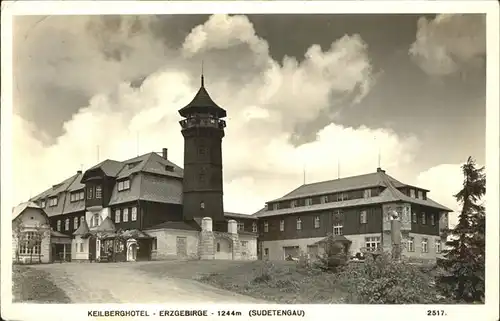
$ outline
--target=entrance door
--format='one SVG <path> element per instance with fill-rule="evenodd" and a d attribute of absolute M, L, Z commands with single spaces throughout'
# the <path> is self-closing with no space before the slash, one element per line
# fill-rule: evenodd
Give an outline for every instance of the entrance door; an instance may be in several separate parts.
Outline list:
<path fill-rule="evenodd" d="M 91 236 L 89 239 L 89 260 L 94 261 L 96 258 L 96 238 L 95 236 Z"/>
<path fill-rule="evenodd" d="M 185 237 L 177 237 L 176 240 L 176 246 L 177 256 L 180 257 L 186 257 L 187 255 L 187 238 Z"/>

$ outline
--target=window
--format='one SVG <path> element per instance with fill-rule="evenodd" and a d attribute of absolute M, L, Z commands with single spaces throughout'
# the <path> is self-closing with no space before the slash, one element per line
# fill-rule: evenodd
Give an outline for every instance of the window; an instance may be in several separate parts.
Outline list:
<path fill-rule="evenodd" d="M 82 215 L 80 218 L 80 225 L 84 223 L 85 219 L 84 215 L 83 217 Z"/>
<path fill-rule="evenodd" d="M 46 207 L 46 202 L 47 201 L 43 200 L 41 202 L 41 207 L 44 208 Z"/>
<path fill-rule="evenodd" d="M 83 252 L 84 251 L 83 244 L 84 243 L 80 243 L 80 252 Z"/>
<path fill-rule="evenodd" d="M 80 192 L 74 192 L 70 194 L 70 202 L 76 202 L 81 200 L 84 199 L 84 192 L 82 191 Z"/>
<path fill-rule="evenodd" d="M 237 225 L 237 230 L 240 231 L 244 231 L 244 223 L 242 222 L 238 222 Z"/>
<path fill-rule="evenodd" d="M 205 155 L 206 153 L 206 148 L 204 147 L 199 147 L 198 150 L 198 154 L 201 155 Z"/>
<path fill-rule="evenodd" d="M 248 247 L 248 241 L 241 241 L 241 247 L 246 248 Z"/>
<path fill-rule="evenodd" d="M 435 242 L 435 249 L 436 253 L 441 253 L 441 241 L 440 239 L 436 239 Z"/>
<path fill-rule="evenodd" d="M 157 238 L 153 238 L 152 243 L 152 250 L 157 250 Z"/>
<path fill-rule="evenodd" d="M 423 192 L 419 190 L 417 194 L 419 199 L 423 199 Z"/>
<path fill-rule="evenodd" d="M 78 227 L 79 219 L 78 217 L 74 217 L 74 229 L 76 230 Z"/>
<path fill-rule="evenodd" d="M 278 203 L 276 203 L 272 204 L 273 211 L 274 210 L 278 210 L 279 208 Z"/>
<path fill-rule="evenodd" d="M 267 248 L 264 249 L 264 254 L 265 256 L 269 256 L 269 249 Z"/>
<path fill-rule="evenodd" d="M 421 215 L 421 224 L 425 225 L 426 224 L 427 224 L 426 220 L 426 216 L 425 212 L 422 212 Z"/>
<path fill-rule="evenodd" d="M 264 223 L 264 232 L 268 232 L 269 230 L 269 226 L 267 221 L 265 222 Z"/>
<path fill-rule="evenodd" d="M 430 217 L 431 226 L 432 224 L 434 227 L 435 223 L 435 216 L 432 212 L 431 214 Z"/>
<path fill-rule="evenodd" d="M 58 202 L 58 198 L 57 197 L 53 197 L 49 199 L 49 207 L 53 207 L 57 206 Z"/>
<path fill-rule="evenodd" d="M 100 185 L 99 185 L 95 187 L 95 195 L 96 199 L 101 199 L 102 197 L 102 189 Z"/>
<path fill-rule="evenodd" d="M 116 210 L 115 211 L 115 223 L 120 223 L 120 210 L 118 209 Z"/>
<path fill-rule="evenodd" d="M 220 243 L 217 243 L 216 247 L 216 251 L 219 252 L 220 252 L 221 248 L 220 250 Z"/>
<path fill-rule="evenodd" d="M 343 235 L 343 225 L 338 225 L 338 224 L 333 226 L 333 231 L 334 235 Z"/>
<path fill-rule="evenodd" d="M 60 219 L 59 221 L 58 219 L 57 224 L 57 231 L 61 231 L 61 224 L 62 224 Z"/>
<path fill-rule="evenodd" d="M 39 254 L 40 252 L 40 246 L 41 240 L 39 239 L 40 235 L 36 235 L 38 234 L 34 232 L 24 232 L 21 237 L 22 239 L 22 243 L 20 244 L 19 253 L 22 254 Z M 34 245 L 33 247 L 28 246 L 31 240 L 37 240 Z"/>
<path fill-rule="evenodd" d="M 78 252 L 78 243 L 75 243 L 75 252 Z"/>
<path fill-rule="evenodd" d="M 416 212 L 413 212 L 412 215 L 412 221 L 413 223 L 417 223 L 417 216 Z"/>
<path fill-rule="evenodd" d="M 137 219 L 137 207 L 132 207 L 131 212 L 131 221 L 136 221 Z"/>
<path fill-rule="evenodd" d="M 257 233 L 258 231 L 257 223 L 255 222 L 253 222 L 252 227 L 252 231 L 253 233 Z"/>
<path fill-rule="evenodd" d="M 370 198 L 371 196 L 371 189 L 365 189 L 364 192 L 363 197 L 366 198 Z"/>
<path fill-rule="evenodd" d="M 205 204 L 202 200 L 202 202 L 200 202 L 200 209 L 204 209 L 205 208 Z"/>
<path fill-rule="evenodd" d="M 422 238 L 422 243 L 421 241 L 422 249 L 422 253 L 428 253 L 428 239 L 426 238 Z"/>
<path fill-rule="evenodd" d="M 84 200 L 85 196 L 84 195 L 84 191 L 80 191 L 79 194 L 79 198 L 78 196 L 79 200 Z"/>
<path fill-rule="evenodd" d="M 312 205 L 312 199 L 311 198 L 307 198 L 306 200 L 305 198 L 305 205 L 308 206 Z"/>
<path fill-rule="evenodd" d="M 321 199 L 321 203 L 328 203 L 329 201 L 328 196 L 322 196 Z"/>
<path fill-rule="evenodd" d="M 124 208 L 126 209 L 123 209 L 123 222 L 128 222 L 128 208 Z"/>
<path fill-rule="evenodd" d="M 410 189 L 410 197 L 415 198 L 415 190 L 414 189 Z"/>
<path fill-rule="evenodd" d="M 94 226 L 99 226 L 100 222 L 100 217 L 98 213 L 97 213 L 93 215 Z"/>
<path fill-rule="evenodd" d="M 92 187 L 88 187 L 87 190 L 87 199 L 92 199 L 93 197 L 93 189 Z"/>
<path fill-rule="evenodd" d="M 293 208 L 297 206 L 297 200 L 292 200 L 290 204 L 291 208 Z"/>
<path fill-rule="evenodd" d="M 374 251 L 380 248 L 380 237 L 366 237 L 365 240 L 365 244 L 368 251 Z"/>
<path fill-rule="evenodd" d="M 121 191 L 130 189 L 130 181 L 131 180 L 128 179 L 118 182 L 118 191 Z"/>
<path fill-rule="evenodd" d="M 280 223 L 280 231 L 284 231 L 284 220 L 281 220 Z"/>
<path fill-rule="evenodd" d="M 302 225 L 300 224 L 302 223 L 300 218 L 297 218 L 296 227 L 297 230 L 301 230 Z"/>
<path fill-rule="evenodd" d="M 362 224 L 366 224 L 367 222 L 367 212 L 366 210 L 362 210 L 361 212 L 360 210 L 360 223 Z"/>
<path fill-rule="evenodd" d="M 338 196 L 338 201 L 344 201 L 349 199 L 349 194 L 345 192 L 346 193 L 340 193 Z"/>
<path fill-rule="evenodd" d="M 69 218 L 65 220 L 65 230 L 68 231 L 70 226 L 70 222 Z"/>
<path fill-rule="evenodd" d="M 199 176 L 199 182 L 205 182 L 205 174 L 204 173 L 200 173 Z"/>
<path fill-rule="evenodd" d="M 319 228 L 320 226 L 320 217 L 318 216 L 317 215 L 314 219 L 314 226 L 315 228 Z"/>
<path fill-rule="evenodd" d="M 408 252 L 413 252 L 415 251 L 414 242 L 414 237 L 409 237 L 407 241 L 407 248 Z"/>

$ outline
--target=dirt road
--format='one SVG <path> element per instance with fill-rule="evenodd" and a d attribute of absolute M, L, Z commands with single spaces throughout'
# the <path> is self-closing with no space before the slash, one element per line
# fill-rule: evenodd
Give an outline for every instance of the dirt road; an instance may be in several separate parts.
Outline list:
<path fill-rule="evenodd" d="M 136 268 L 138 264 L 148 264 L 148 262 L 138 263 L 71 263 L 40 265 L 32 266 L 37 269 L 42 269 L 50 274 L 55 284 L 65 291 L 73 303 L 169 303 L 173 302 L 190 303 L 265 303 L 256 299 L 216 288 L 191 280 L 168 277 L 155 277 Z"/>

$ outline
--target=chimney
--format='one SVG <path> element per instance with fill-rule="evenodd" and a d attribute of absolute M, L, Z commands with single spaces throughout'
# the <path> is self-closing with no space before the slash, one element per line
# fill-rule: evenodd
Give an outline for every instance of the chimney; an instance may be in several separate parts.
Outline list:
<path fill-rule="evenodd" d="M 381 169 L 383 168 L 378 167 L 377 170 L 377 172 L 380 172 L 385 173 L 385 170 Z"/>
<path fill-rule="evenodd" d="M 78 169 L 77 174 L 82 174 L 82 172 L 83 171 L 79 170 Z"/>
<path fill-rule="evenodd" d="M 163 148 L 162 151 L 162 157 L 166 160 L 168 160 L 168 150 L 167 148 Z"/>

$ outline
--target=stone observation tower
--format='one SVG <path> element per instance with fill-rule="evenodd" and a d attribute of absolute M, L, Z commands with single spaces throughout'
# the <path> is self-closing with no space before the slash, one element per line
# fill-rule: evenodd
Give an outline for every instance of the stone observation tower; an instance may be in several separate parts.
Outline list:
<path fill-rule="evenodd" d="M 224 221 L 223 200 L 222 146 L 222 140 L 226 123 L 221 119 L 226 117 L 226 111 L 220 107 L 212 100 L 204 86 L 204 77 L 202 71 L 201 80 L 201 87 L 191 102 L 178 111 L 184 119 L 180 121 L 181 131 L 184 138 L 184 167 L 183 190 L 183 216 L 185 220 L 198 219 L 206 217 L 212 218 L 215 223 Z"/>

